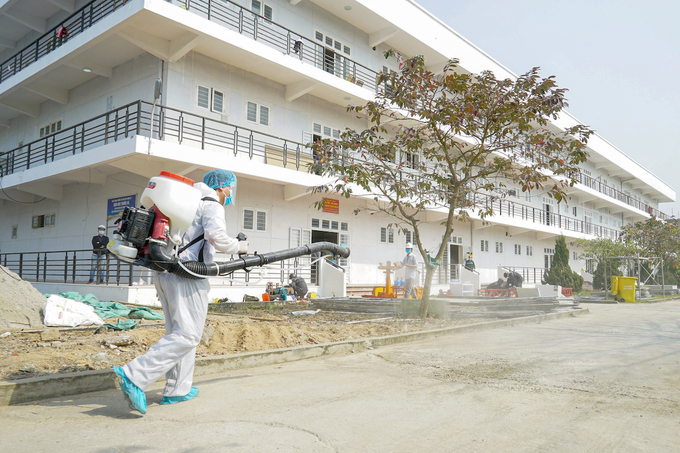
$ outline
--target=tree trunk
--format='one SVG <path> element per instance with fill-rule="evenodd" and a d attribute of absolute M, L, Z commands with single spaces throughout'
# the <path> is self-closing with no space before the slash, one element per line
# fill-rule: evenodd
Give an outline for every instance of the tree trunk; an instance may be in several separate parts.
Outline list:
<path fill-rule="evenodd" d="M 429 307 L 429 300 L 432 280 L 436 269 L 426 265 L 426 273 L 424 285 L 423 290 L 423 294 L 420 307 L 419 314 L 420 318 L 423 319 L 427 318 Z"/>

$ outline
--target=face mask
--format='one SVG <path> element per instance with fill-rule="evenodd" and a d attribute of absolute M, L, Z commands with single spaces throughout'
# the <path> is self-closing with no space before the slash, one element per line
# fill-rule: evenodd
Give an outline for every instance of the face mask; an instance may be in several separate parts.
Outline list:
<path fill-rule="evenodd" d="M 406 253 L 410 253 L 411 251 L 411 249 L 406 249 Z"/>
<path fill-rule="evenodd" d="M 233 198 L 235 195 L 235 187 L 233 186 L 227 186 L 225 187 L 229 188 L 229 196 L 226 196 L 224 202 L 224 206 L 226 206 L 232 203 L 233 202 Z"/>
<path fill-rule="evenodd" d="M 99 235 L 104 235 L 105 231 L 104 230 L 100 230 L 98 231 Z"/>

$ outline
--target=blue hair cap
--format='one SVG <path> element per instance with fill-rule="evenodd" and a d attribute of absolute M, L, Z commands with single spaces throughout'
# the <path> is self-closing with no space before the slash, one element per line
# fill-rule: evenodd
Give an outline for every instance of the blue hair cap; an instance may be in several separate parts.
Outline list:
<path fill-rule="evenodd" d="M 236 176 L 232 172 L 227 170 L 216 169 L 210 171 L 206 173 L 203 179 L 203 183 L 209 186 L 210 188 L 215 189 L 232 185 L 236 183 Z"/>

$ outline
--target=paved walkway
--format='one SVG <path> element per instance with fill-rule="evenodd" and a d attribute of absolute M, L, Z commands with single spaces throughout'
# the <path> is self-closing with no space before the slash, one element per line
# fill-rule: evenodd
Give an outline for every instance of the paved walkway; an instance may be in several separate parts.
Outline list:
<path fill-rule="evenodd" d="M 75 398 L 0 408 L 0 452 L 332 452 L 584 452 L 680 452 L 680 301 L 655 304 L 588 305 L 591 315 L 467 334 L 382 348 L 358 354 L 317 359 L 232 372 L 200 379 L 197 383 L 202 392 L 197 400 L 173 406 L 160 406 L 160 385 L 148 392 L 149 410 L 145 417 L 129 411 L 118 390 L 83 395 Z"/>

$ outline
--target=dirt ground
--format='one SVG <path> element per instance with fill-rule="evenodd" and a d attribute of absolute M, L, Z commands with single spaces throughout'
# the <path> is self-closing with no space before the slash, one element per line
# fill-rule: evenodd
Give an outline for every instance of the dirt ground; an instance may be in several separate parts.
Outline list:
<path fill-rule="evenodd" d="M 291 315 L 293 311 L 310 309 L 307 303 L 274 306 L 233 309 L 225 313 L 209 314 L 202 341 L 197 350 L 197 356 L 203 357 L 326 343 L 361 338 L 366 338 L 438 328 L 482 321 L 474 318 L 443 320 L 432 318 L 426 320 L 388 318 L 383 315 L 365 315 L 324 311 L 311 315 Z M 13 380 L 59 373 L 110 368 L 115 365 L 122 365 L 143 353 L 164 334 L 164 322 L 138 320 L 139 326 L 131 331 L 109 331 L 96 333 L 94 328 L 69 329 L 43 328 L 30 331 L 10 330 L 10 335 L 0 338 L 0 380 Z M 116 319 L 106 319 L 107 323 L 115 324 Z"/>

